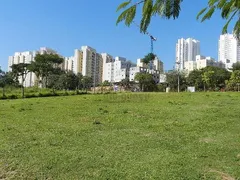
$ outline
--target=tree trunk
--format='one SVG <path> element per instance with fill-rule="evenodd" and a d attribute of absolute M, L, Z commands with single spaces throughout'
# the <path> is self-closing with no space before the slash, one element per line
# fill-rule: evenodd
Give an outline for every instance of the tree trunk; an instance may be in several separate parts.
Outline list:
<path fill-rule="evenodd" d="M 24 77 L 22 77 L 22 97 L 23 99 L 25 95 L 24 92 Z"/>
<path fill-rule="evenodd" d="M 5 97 L 5 89 L 6 88 L 2 87 L 2 96 Z"/>
<path fill-rule="evenodd" d="M 22 84 L 22 97 L 23 99 L 25 95 L 24 94 L 24 86 Z"/>

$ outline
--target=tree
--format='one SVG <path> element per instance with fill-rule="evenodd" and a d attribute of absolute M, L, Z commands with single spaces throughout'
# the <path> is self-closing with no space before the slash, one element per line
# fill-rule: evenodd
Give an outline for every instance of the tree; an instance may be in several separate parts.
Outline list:
<path fill-rule="evenodd" d="M 63 63 L 64 59 L 58 55 L 56 54 L 37 54 L 35 58 L 35 61 L 32 61 L 30 68 L 31 71 L 34 72 L 38 79 L 40 84 L 43 86 L 43 84 L 46 88 L 48 83 L 48 78 L 50 74 L 57 73 L 55 72 L 60 70 L 59 65 Z"/>
<path fill-rule="evenodd" d="M 233 71 L 238 70 L 240 70 L 240 62 L 235 62 L 237 63 L 233 63 L 231 70 Z"/>
<path fill-rule="evenodd" d="M 214 71 L 205 71 L 202 75 L 202 79 L 204 83 L 204 92 L 206 90 L 206 86 L 211 87 L 213 86 L 214 82 Z"/>
<path fill-rule="evenodd" d="M 126 79 L 122 79 L 119 84 L 126 90 L 129 90 L 131 87 L 131 83 L 129 79 L 130 78 L 124 78 Z"/>
<path fill-rule="evenodd" d="M 210 71 L 214 72 L 211 76 L 210 82 L 211 82 L 208 86 L 208 88 L 214 89 L 215 87 L 215 90 L 218 89 L 224 88 L 226 85 L 226 80 L 229 80 L 230 76 L 230 72 L 225 69 L 217 67 L 207 66 L 209 67 L 206 67 L 202 69 L 203 73 L 208 72 L 212 72 Z"/>
<path fill-rule="evenodd" d="M 61 89 L 64 89 L 65 91 L 70 90 L 75 90 L 77 88 L 78 84 L 78 77 L 71 71 L 67 71 L 69 72 L 66 72 L 60 75 L 59 80 L 58 79 L 60 86 L 61 84 Z"/>
<path fill-rule="evenodd" d="M 50 74 L 48 78 L 48 88 L 51 88 L 53 93 L 54 94 L 55 94 L 55 90 L 60 89 L 62 88 L 62 84 L 59 80 L 60 76 L 60 74 Z"/>
<path fill-rule="evenodd" d="M 105 80 L 102 84 L 101 82 L 101 86 L 110 86 L 111 84 L 109 81 Z"/>
<path fill-rule="evenodd" d="M 165 18 L 169 19 L 171 18 L 175 19 L 179 16 L 181 8 L 181 4 L 183 0 L 140 0 L 133 4 L 133 0 L 129 0 L 122 3 L 118 6 L 117 11 L 123 10 L 119 16 L 117 20 L 117 24 L 123 21 L 125 22 L 125 25 L 130 26 L 136 16 L 137 8 L 142 5 L 142 13 L 140 27 L 140 32 L 146 33 L 148 27 L 150 23 L 153 16 L 160 16 L 161 18 Z M 197 17 L 198 20 L 201 16 L 201 22 L 206 21 L 204 20 L 210 19 L 216 10 L 220 10 L 222 18 L 228 20 L 222 30 L 222 33 L 226 33 L 229 25 L 231 21 L 236 21 L 234 28 L 234 33 L 239 40 L 240 38 L 240 17 L 239 19 L 240 9 L 239 0 L 208 0 L 208 6 L 200 11 Z"/>
<path fill-rule="evenodd" d="M 12 70 L 12 74 L 13 73 L 15 77 L 20 77 L 21 79 L 22 96 L 23 99 L 24 97 L 24 83 L 27 75 L 30 71 L 29 69 L 30 65 L 25 63 L 21 63 L 17 64 L 14 64 L 11 66 Z"/>
<path fill-rule="evenodd" d="M 228 82 L 228 88 L 231 89 L 236 89 L 234 88 L 238 87 L 238 91 L 239 91 L 240 81 L 240 70 L 236 70 L 232 72 L 230 79 Z"/>
<path fill-rule="evenodd" d="M 150 53 L 146 55 L 142 60 L 142 62 L 146 64 L 147 65 L 154 60 L 156 56 L 152 53 Z"/>
<path fill-rule="evenodd" d="M 139 86 L 142 92 L 147 91 L 154 91 L 152 90 L 156 89 L 156 85 L 151 74 L 145 73 L 138 73 L 136 74 L 134 79 L 139 83 Z"/>
<path fill-rule="evenodd" d="M 198 90 L 199 90 L 203 89 L 204 85 L 202 79 L 202 75 L 203 71 L 201 70 L 194 70 L 190 72 L 186 80 L 187 81 L 187 85 L 192 86 L 193 86 Z"/>
<path fill-rule="evenodd" d="M 184 73 L 176 71 L 173 71 L 166 74 L 166 81 L 168 85 L 172 91 L 177 91 L 178 89 L 178 75 L 179 77 L 179 89 L 180 91 L 184 91 L 186 88 L 186 78 Z"/>
<path fill-rule="evenodd" d="M 92 78 L 87 76 L 83 76 L 82 81 L 83 87 L 86 91 L 87 93 L 87 88 L 88 90 L 91 86 L 93 82 Z"/>
<path fill-rule="evenodd" d="M 82 84 L 83 75 L 80 73 L 78 73 L 77 76 L 77 92 L 81 89 L 83 88 L 83 82 Z"/>
<path fill-rule="evenodd" d="M 2 89 L 2 96 L 5 97 L 5 88 L 8 84 L 9 85 L 13 84 L 14 81 L 12 75 L 11 77 L 11 73 L 9 73 L 3 72 L 0 68 L 0 86 Z"/>

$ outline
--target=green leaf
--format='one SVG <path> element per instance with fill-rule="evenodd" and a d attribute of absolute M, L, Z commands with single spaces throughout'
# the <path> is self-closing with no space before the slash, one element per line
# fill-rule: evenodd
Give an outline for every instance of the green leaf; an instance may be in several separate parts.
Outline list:
<path fill-rule="evenodd" d="M 202 22 L 206 20 L 206 19 L 210 19 L 212 16 L 215 10 L 215 6 L 211 7 L 208 11 L 203 17 L 201 21 Z"/>
<path fill-rule="evenodd" d="M 124 2 L 118 6 L 118 7 L 116 11 L 120 11 L 119 10 L 124 8 L 130 4 L 131 2 L 131 0 Z"/>
<path fill-rule="evenodd" d="M 208 5 L 210 6 L 214 6 L 215 3 L 219 1 L 220 0 L 209 0 Z"/>
<path fill-rule="evenodd" d="M 207 9 L 207 7 L 203 9 L 198 13 L 197 18 L 198 20 L 199 18 Z"/>
<path fill-rule="evenodd" d="M 232 15 L 224 26 L 222 30 L 223 35 L 224 34 L 228 32 L 227 31 L 229 24 L 230 23 L 237 12 L 236 10 Z"/>

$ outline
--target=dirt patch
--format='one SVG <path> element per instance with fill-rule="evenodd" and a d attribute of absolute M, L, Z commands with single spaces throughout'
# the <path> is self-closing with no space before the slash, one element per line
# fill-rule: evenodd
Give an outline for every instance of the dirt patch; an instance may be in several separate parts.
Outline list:
<path fill-rule="evenodd" d="M 237 157 L 237 159 L 240 159 L 240 154 L 238 154 Z"/>
<path fill-rule="evenodd" d="M 202 138 L 198 141 L 208 143 L 212 143 L 216 141 L 212 138 Z"/>
<path fill-rule="evenodd" d="M 0 165 L 0 180 L 8 180 L 14 178 L 16 174 L 16 171 L 10 170 L 6 170 L 9 169 L 3 166 L 5 165 L 1 164 Z"/>
<path fill-rule="evenodd" d="M 230 175 L 220 171 L 214 170 L 209 170 L 208 173 L 213 173 L 220 177 L 221 177 L 222 180 L 237 180 L 235 178 L 230 176 Z"/>

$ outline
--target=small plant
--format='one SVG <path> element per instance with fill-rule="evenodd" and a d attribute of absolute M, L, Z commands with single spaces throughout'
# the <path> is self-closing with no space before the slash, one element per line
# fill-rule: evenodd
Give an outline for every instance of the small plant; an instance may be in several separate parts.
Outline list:
<path fill-rule="evenodd" d="M 109 111 L 107 110 L 103 110 L 103 113 L 109 113 Z"/>
<path fill-rule="evenodd" d="M 21 108 L 20 107 L 19 112 L 21 112 L 25 111 L 25 108 Z"/>
<path fill-rule="evenodd" d="M 93 124 L 98 125 L 102 124 L 101 123 L 100 121 L 96 120 L 94 120 Z"/>

